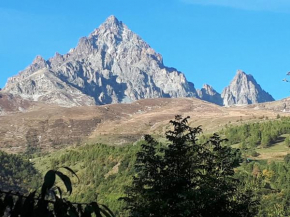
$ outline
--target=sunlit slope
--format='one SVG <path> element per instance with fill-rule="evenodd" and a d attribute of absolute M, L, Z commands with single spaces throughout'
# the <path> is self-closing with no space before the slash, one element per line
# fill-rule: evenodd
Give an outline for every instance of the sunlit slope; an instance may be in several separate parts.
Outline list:
<path fill-rule="evenodd" d="M 190 125 L 195 126 L 202 125 L 204 132 L 215 132 L 222 128 L 227 124 L 238 124 L 276 118 L 278 114 L 285 116 L 290 114 L 265 108 L 259 104 L 254 107 L 243 106 L 237 107 L 222 107 L 194 98 L 177 98 L 173 99 L 165 98 L 160 99 L 150 99 L 142 100 L 129 104 L 115 104 L 100 106 L 83 106 L 70 108 L 48 105 L 40 105 L 25 112 L 16 112 L 0 116 L 0 149 L 10 152 L 22 152 L 26 150 L 28 146 L 33 146 L 40 150 L 47 150 L 52 151 L 68 145 L 72 145 L 95 142 L 100 142 L 113 145 L 122 145 L 134 142 L 138 140 L 145 134 L 162 135 L 167 129 L 169 120 L 173 119 L 175 115 L 179 114 L 185 116 L 191 116 Z"/>

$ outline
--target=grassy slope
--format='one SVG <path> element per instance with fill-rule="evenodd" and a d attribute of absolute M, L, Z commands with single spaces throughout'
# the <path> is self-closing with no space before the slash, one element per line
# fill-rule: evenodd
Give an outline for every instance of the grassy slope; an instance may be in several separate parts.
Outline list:
<path fill-rule="evenodd" d="M 264 148 L 257 147 L 255 150 L 260 155 L 257 157 L 249 157 L 256 160 L 269 160 L 282 161 L 285 156 L 285 155 L 290 154 L 290 148 L 285 145 L 284 142 L 285 138 L 290 134 L 284 134 L 279 137 L 278 141 L 273 143 L 270 147 Z M 230 147 L 234 148 L 239 148 L 239 145 L 241 144 L 235 144 Z"/>
<path fill-rule="evenodd" d="M 257 160 L 261 159 L 266 160 L 283 160 L 284 156 L 290 153 L 290 148 L 285 145 L 284 142 L 285 139 L 288 134 L 285 134 L 280 136 L 279 141 L 273 144 L 268 148 L 261 149 L 257 149 L 257 151 L 260 155 L 257 158 Z"/>
<path fill-rule="evenodd" d="M 139 145 L 137 142 L 135 145 L 129 145 L 125 147 L 116 147 L 97 144 L 93 145 L 89 145 L 73 148 L 72 147 L 64 149 L 39 157 L 33 159 L 36 168 L 43 174 L 50 169 L 54 168 L 58 168 L 62 166 L 68 166 L 74 170 L 79 176 L 81 181 L 78 183 L 76 178 L 72 178 L 73 182 L 73 193 L 70 197 L 71 200 L 81 202 L 90 202 L 96 200 L 95 195 L 98 194 L 98 201 L 107 205 L 114 210 L 121 210 L 123 207 L 123 203 L 117 200 L 119 197 L 124 196 L 124 187 L 130 184 L 133 173 L 133 165 Z M 259 148 L 254 149 L 261 155 L 253 159 L 262 161 L 269 160 L 282 161 L 284 156 L 290 152 L 290 148 L 286 147 L 284 140 L 288 134 L 284 134 L 279 137 L 277 141 L 267 148 Z M 239 144 L 237 144 L 232 146 L 238 148 Z M 164 142 L 165 140 L 161 138 L 160 141 Z"/>
<path fill-rule="evenodd" d="M 73 193 L 69 197 L 70 201 L 83 202 L 91 202 L 97 200 L 99 202 L 109 206 L 114 211 L 122 209 L 124 205 L 122 201 L 117 200 L 124 195 L 124 187 L 130 184 L 133 173 L 133 162 L 135 161 L 136 155 L 139 145 L 120 147 L 116 147 L 96 144 L 94 145 L 88 145 L 76 148 L 77 149 L 69 148 L 53 153 L 48 154 L 44 156 L 35 158 L 33 160 L 37 169 L 43 174 L 50 169 L 56 169 L 63 166 L 67 166 L 74 170 L 80 178 L 80 182 L 78 182 L 76 178 L 71 177 L 73 184 Z M 62 183 L 58 181 L 60 188 L 65 189 L 61 184 Z M 95 198 L 97 194 L 99 198 Z M 66 170 L 60 169 L 64 172 Z"/>
<path fill-rule="evenodd" d="M 77 182 L 77 179 L 71 176 L 73 183 L 73 192 L 69 199 L 80 202 L 90 202 L 96 200 L 95 194 L 98 194 L 98 201 L 107 205 L 115 211 L 122 209 L 124 204 L 117 199 L 124 196 L 124 187 L 130 184 L 133 173 L 133 165 L 139 145 L 123 147 L 115 147 L 97 144 L 73 148 L 69 148 L 65 149 L 39 157 L 33 159 L 33 162 L 36 168 L 44 175 L 46 171 L 64 166 L 68 166 L 74 170 L 80 178 L 80 182 Z M 283 141 L 279 141 L 278 143 L 274 143 L 271 147 L 262 149 L 256 149 L 260 156 L 254 159 L 259 160 L 282 160 L 285 155 L 290 152 L 290 149 L 284 145 Z M 282 135 L 282 140 L 287 135 Z M 60 182 L 60 187 L 64 188 Z"/>

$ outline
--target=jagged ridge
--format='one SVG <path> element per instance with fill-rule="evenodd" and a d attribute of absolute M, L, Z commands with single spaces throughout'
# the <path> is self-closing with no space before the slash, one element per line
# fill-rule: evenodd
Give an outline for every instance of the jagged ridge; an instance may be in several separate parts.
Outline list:
<path fill-rule="evenodd" d="M 204 84 L 200 91 L 199 89 L 197 89 L 197 93 L 199 98 L 206 101 L 214 103 L 218 105 L 223 105 L 223 101 L 220 94 L 215 90 L 214 91 L 213 87 L 207 84 Z"/>
<path fill-rule="evenodd" d="M 100 27 L 96 29 L 87 37 L 81 38 L 77 46 L 64 55 L 57 53 L 52 58 L 45 60 L 40 56 L 36 57 L 30 66 L 21 72 L 16 76 L 9 79 L 3 91 L 14 94 L 19 95 L 25 99 L 57 104 L 70 107 L 74 106 L 131 102 L 140 99 L 149 98 L 172 97 L 196 97 L 219 105 L 248 104 L 273 101 L 273 97 L 262 89 L 251 75 L 247 75 L 243 71 L 239 70 L 236 76 L 229 86 L 222 91 L 222 95 L 218 93 L 209 85 L 204 85 L 202 89 L 196 91 L 193 83 L 187 81 L 184 74 L 175 69 L 164 66 L 162 56 L 154 51 L 151 47 L 114 16 L 110 16 Z"/>
<path fill-rule="evenodd" d="M 228 106 L 236 104 L 242 105 L 243 104 L 252 104 L 266 102 L 270 101 L 274 101 L 274 99 L 270 94 L 263 90 L 259 84 L 256 81 L 252 75 L 249 75 L 242 71 L 243 70 L 238 70 L 236 75 L 232 81 L 229 86 L 224 89 L 221 95 L 223 99 L 223 105 Z"/>
<path fill-rule="evenodd" d="M 137 35 L 128 29 L 126 25 L 119 21 L 114 16 L 110 16 L 100 27 L 96 29 L 87 37 L 81 38 L 76 48 L 70 50 L 67 54 L 63 55 L 57 54 L 48 60 L 44 60 L 41 56 L 37 56 L 31 65 L 14 77 L 10 78 L 5 86 L 4 91 L 22 96 L 24 98 L 67 106 L 87 105 L 117 103 L 124 102 L 129 102 L 144 98 L 175 97 L 193 97 L 197 95 L 193 84 L 187 81 L 184 75 L 175 69 L 164 66 L 162 56 L 156 52 L 145 42 Z"/>

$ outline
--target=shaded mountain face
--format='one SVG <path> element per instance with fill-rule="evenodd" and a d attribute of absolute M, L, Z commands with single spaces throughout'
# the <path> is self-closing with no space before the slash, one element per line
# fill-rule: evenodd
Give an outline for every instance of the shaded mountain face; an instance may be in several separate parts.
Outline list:
<path fill-rule="evenodd" d="M 222 93 L 221 96 L 223 99 L 223 105 L 228 106 L 236 104 L 240 105 L 247 104 L 263 103 L 264 102 L 274 101 L 274 99 L 270 94 L 263 90 L 259 84 L 256 81 L 252 75 L 249 75 L 244 72 L 240 70 L 238 70 L 236 75 L 228 87 L 225 88 Z"/>
<path fill-rule="evenodd" d="M 184 75 L 175 69 L 164 66 L 162 56 L 154 51 L 150 46 L 134 33 L 124 24 L 116 19 L 114 16 L 110 16 L 100 27 L 96 29 L 87 37 L 81 38 L 76 48 L 70 50 L 67 54 L 63 55 L 56 53 L 54 57 L 44 60 L 41 56 L 37 56 L 31 65 L 17 75 L 9 79 L 4 89 L 5 92 L 19 95 L 25 99 L 57 104 L 70 107 L 73 106 L 118 103 L 131 102 L 139 99 L 148 98 L 173 97 L 194 97 L 197 95 L 193 84 L 187 81 Z"/>
<path fill-rule="evenodd" d="M 203 100 L 214 103 L 218 105 L 223 105 L 223 101 L 220 94 L 216 91 L 213 88 L 213 87 L 207 84 L 204 84 L 202 88 L 199 90 L 198 88 L 197 91 L 198 97 Z"/>

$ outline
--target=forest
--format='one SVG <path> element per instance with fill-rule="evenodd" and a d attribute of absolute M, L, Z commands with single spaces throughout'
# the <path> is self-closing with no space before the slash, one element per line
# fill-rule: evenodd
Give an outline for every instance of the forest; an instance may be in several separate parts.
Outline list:
<path fill-rule="evenodd" d="M 175 120 L 171 122 L 173 128 L 166 133 L 167 142 L 162 143 L 148 135 L 134 144 L 121 147 L 102 144 L 94 144 L 61 150 L 58 154 L 48 153 L 35 153 L 30 161 L 27 156 L 12 155 L 1 152 L 1 177 L 1 190 L 11 190 L 15 192 L 28 193 L 34 189 L 40 191 L 44 174 L 49 170 L 56 170 L 64 166 L 71 168 L 81 180 L 76 179 L 72 174 L 68 176 L 72 181 L 73 190 L 71 194 L 63 192 L 63 197 L 72 202 L 89 203 L 96 201 L 109 207 L 116 216 L 138 216 L 146 210 L 150 210 L 153 216 L 212 216 L 214 212 L 216 216 L 289 216 L 290 178 L 290 155 L 285 155 L 278 159 L 262 159 L 256 158 L 261 150 L 266 150 L 280 142 L 289 149 L 290 118 L 279 117 L 275 120 L 267 120 L 256 123 L 248 123 L 237 126 L 229 125 L 216 134 L 212 135 L 203 135 L 201 129 L 188 126 L 187 118 Z M 65 184 L 58 179 L 56 181 L 61 188 L 66 188 Z M 168 195 L 168 191 L 174 187 L 178 192 Z M 285 139 L 281 142 L 281 134 Z M 177 207 L 171 211 L 170 207 Z M 171 214 L 166 212 L 170 210 Z"/>

